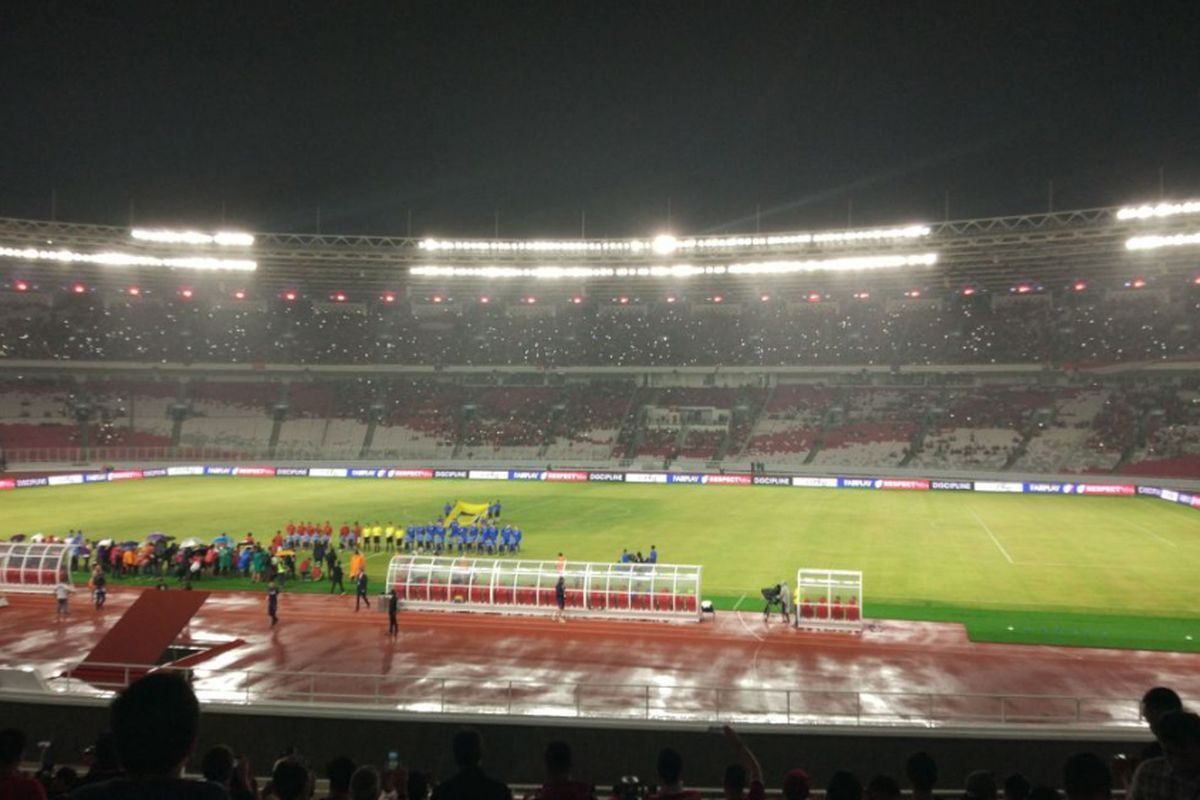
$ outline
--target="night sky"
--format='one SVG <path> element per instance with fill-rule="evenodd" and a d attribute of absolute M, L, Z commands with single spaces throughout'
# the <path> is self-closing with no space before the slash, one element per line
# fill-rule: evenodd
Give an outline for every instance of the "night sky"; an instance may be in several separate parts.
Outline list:
<path fill-rule="evenodd" d="M 501 236 L 578 236 L 584 209 L 588 236 L 637 236 L 666 229 L 688 233 L 754 229 L 757 206 L 763 230 L 942 219 L 947 190 L 953 219 L 1045 210 L 1052 179 L 1055 208 L 1080 208 L 1158 198 L 1161 166 L 1167 196 L 1200 196 L 1200 2 L 698 2 L 436 2 L 416 4 L 326 0 L 322 2 L 51 2 L 18 0 L 0 10 L 0 216 L 50 218 L 53 188 L 58 219 L 116 224 L 147 223 L 245 226 L 258 230 L 314 230 L 319 206 L 323 232 L 405 234 L 411 212 L 413 234 L 492 236 L 497 208 Z"/>

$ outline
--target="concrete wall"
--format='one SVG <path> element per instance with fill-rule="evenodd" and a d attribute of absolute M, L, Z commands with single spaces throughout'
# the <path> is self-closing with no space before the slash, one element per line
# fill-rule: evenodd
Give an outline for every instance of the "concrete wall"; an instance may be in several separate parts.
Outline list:
<path fill-rule="evenodd" d="M 904 759 L 915 750 L 926 750 L 937 760 L 942 777 L 938 788 L 957 789 L 971 769 L 994 769 L 1001 777 L 1018 770 L 1034 781 L 1058 785 L 1062 761 L 1073 752 L 1088 750 L 1107 756 L 1122 752 L 1137 753 L 1149 737 L 1081 732 L 1078 737 L 1017 731 L 1004 735 L 950 735 L 937 731 L 783 731 L 759 728 L 743 731 L 743 737 L 762 762 L 769 786 L 777 787 L 785 770 L 801 766 L 810 772 L 816 787 L 822 787 L 835 769 L 850 768 L 864 781 L 881 772 L 902 778 Z M 326 708 L 301 716 L 277 716 L 235 709 L 205 712 L 197 752 L 223 742 L 249 757 L 254 771 L 262 775 L 275 757 L 288 746 L 296 746 L 323 775 L 323 765 L 335 755 L 347 754 L 361 763 L 383 763 L 389 750 L 399 751 L 403 764 L 445 777 L 453 771 L 448 751 L 451 735 L 465 723 L 435 715 L 417 719 L 356 718 Z M 560 737 L 574 748 L 577 776 L 603 786 L 628 773 L 652 781 L 656 754 L 662 746 L 674 746 L 684 757 L 686 783 L 718 787 L 725 765 L 735 760 L 719 731 L 692 726 L 609 726 L 545 723 L 519 724 L 497 719 L 474 725 L 484 736 L 486 769 L 512 783 L 539 783 L 543 744 Z M 31 742 L 52 739 L 59 762 L 78 762 L 80 752 L 107 723 L 105 706 L 0 702 L 2 723 L 23 729 Z"/>

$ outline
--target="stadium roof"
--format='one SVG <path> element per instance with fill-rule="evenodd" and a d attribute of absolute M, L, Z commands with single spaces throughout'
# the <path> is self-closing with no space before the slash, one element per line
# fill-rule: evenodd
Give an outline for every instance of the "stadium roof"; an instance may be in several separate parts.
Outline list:
<path fill-rule="evenodd" d="M 531 280 L 542 290 L 566 294 L 655 290 L 662 288 L 795 291 L 866 286 L 876 292 L 911 286 L 952 288 L 969 284 L 983 290 L 1005 291 L 1018 282 L 1033 282 L 1054 290 L 1077 280 L 1116 284 L 1136 276 L 1192 280 L 1200 264 L 1200 202 L 1179 202 L 1127 208 L 1114 207 L 924 224 L 907 220 L 889 228 L 688 237 L 663 233 L 639 239 L 472 240 L 224 231 L 162 231 L 0 217 L 0 260 L 11 278 L 153 283 L 203 279 L 193 273 L 236 274 L 265 290 L 292 288 L 315 295 L 344 290 L 365 300 L 382 291 L 477 291 L 484 285 L 492 292 L 528 291 Z"/>

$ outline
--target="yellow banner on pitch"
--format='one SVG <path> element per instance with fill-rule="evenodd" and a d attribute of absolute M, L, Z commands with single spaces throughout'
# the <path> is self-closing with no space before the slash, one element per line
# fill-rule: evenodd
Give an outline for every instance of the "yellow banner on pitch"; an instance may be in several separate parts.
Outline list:
<path fill-rule="evenodd" d="M 451 509 L 448 515 L 447 514 L 442 524 L 449 525 L 452 520 L 460 520 L 460 525 L 464 517 L 466 522 L 473 522 L 486 515 L 489 505 L 488 503 L 469 503 L 461 501 L 457 501 Z"/>

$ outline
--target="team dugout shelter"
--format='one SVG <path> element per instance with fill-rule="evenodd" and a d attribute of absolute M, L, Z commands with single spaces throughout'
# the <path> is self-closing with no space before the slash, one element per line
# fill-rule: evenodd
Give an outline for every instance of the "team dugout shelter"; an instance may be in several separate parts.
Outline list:
<path fill-rule="evenodd" d="M 529 615 L 553 615 L 557 609 L 555 586 L 561 575 L 565 584 L 565 608 L 568 616 L 617 619 L 623 618 L 668 621 L 700 621 L 701 566 L 657 563 L 613 563 L 566 561 L 547 561 L 412 555 L 397 555 L 390 561 L 385 589 L 395 590 L 404 609 L 486 612 Z"/>
<path fill-rule="evenodd" d="M 72 545 L 64 543 L 18 542 L 4 541 L 0 543 L 0 596 L 6 593 L 52 593 L 60 580 L 69 581 L 69 570 Z"/>

